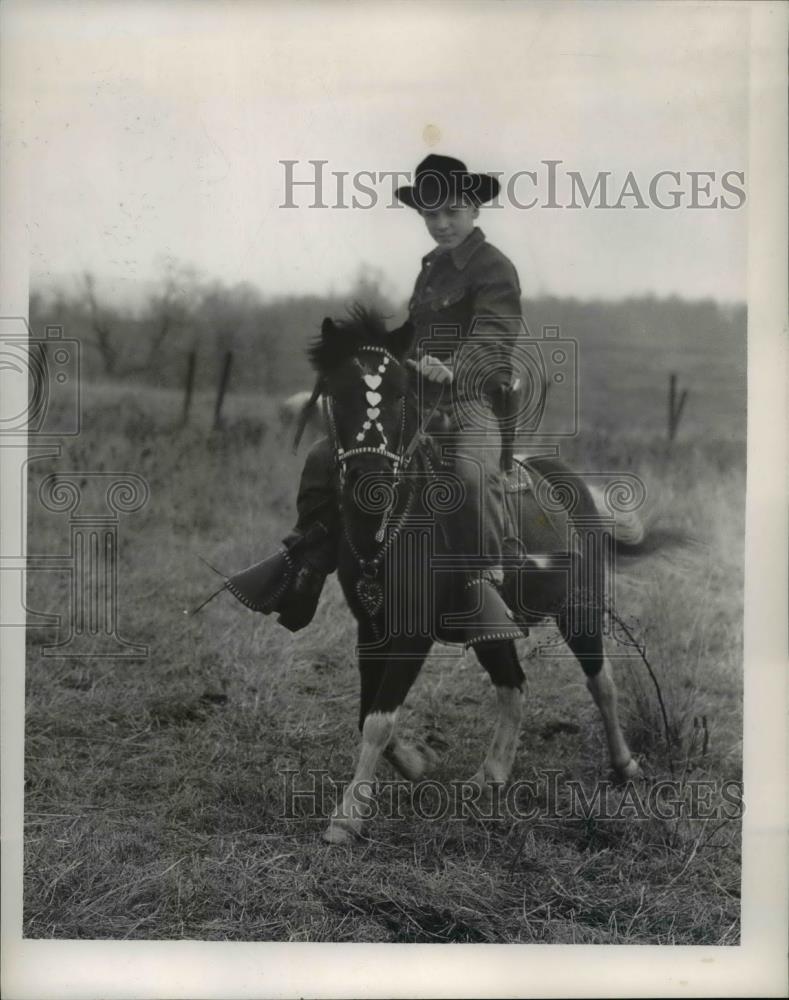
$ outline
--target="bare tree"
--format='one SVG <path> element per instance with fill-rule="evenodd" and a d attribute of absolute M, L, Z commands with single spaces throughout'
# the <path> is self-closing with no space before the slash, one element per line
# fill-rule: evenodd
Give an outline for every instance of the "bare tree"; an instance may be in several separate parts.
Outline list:
<path fill-rule="evenodd" d="M 389 316 L 395 313 L 395 294 L 382 269 L 364 262 L 359 268 L 349 295 L 350 300 Z"/>
<path fill-rule="evenodd" d="M 169 258 L 164 261 L 164 272 L 158 288 L 154 292 L 149 300 L 145 322 L 150 328 L 152 332 L 145 355 L 142 360 L 130 368 L 131 374 L 151 370 L 157 362 L 166 341 L 176 330 L 184 326 L 190 321 L 197 297 L 197 273 L 192 267 L 178 263 Z"/>
<path fill-rule="evenodd" d="M 107 318 L 100 310 L 96 299 L 95 288 L 95 276 L 89 272 L 84 272 L 83 279 L 87 307 L 94 336 L 86 341 L 90 345 L 96 348 L 101 356 L 106 374 L 111 376 L 116 374 L 118 359 L 117 352 L 112 343 L 111 328 Z"/>

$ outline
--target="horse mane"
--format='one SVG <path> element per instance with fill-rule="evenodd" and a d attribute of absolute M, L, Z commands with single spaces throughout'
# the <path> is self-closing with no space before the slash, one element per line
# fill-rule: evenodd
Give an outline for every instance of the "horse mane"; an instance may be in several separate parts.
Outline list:
<path fill-rule="evenodd" d="M 402 335 L 403 328 L 390 332 L 386 326 L 386 318 L 377 311 L 356 302 L 349 307 L 347 318 L 335 321 L 328 318 L 323 321 L 321 333 L 307 349 L 307 356 L 312 366 L 319 374 L 323 374 L 337 367 L 348 358 L 353 357 L 360 347 L 364 345 L 385 347 L 397 355 L 401 354 L 404 346 Z"/>

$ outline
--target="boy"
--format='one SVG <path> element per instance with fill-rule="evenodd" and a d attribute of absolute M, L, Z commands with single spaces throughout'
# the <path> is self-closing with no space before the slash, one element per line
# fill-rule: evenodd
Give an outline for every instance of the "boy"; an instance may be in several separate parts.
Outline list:
<path fill-rule="evenodd" d="M 488 242 L 475 224 L 480 205 L 496 197 L 500 185 L 493 176 L 470 173 L 459 159 L 431 154 L 417 166 L 413 185 L 396 189 L 397 199 L 420 214 L 437 247 L 424 257 L 408 309 L 415 328 L 416 356 L 407 362 L 427 380 L 450 385 L 448 425 L 439 442 L 465 490 L 465 500 L 456 511 L 440 520 L 452 553 L 457 553 L 465 576 L 462 590 L 467 617 L 461 632 L 467 646 L 488 639 L 518 638 L 521 634 L 498 591 L 503 579 L 501 548 L 504 525 L 503 485 L 499 463 L 502 445 L 495 412 L 512 382 L 511 351 L 521 327 L 520 285 L 512 262 Z M 295 631 L 311 621 L 326 575 L 336 568 L 339 521 L 331 446 L 325 438 L 314 445 L 306 459 L 297 501 L 298 523 L 277 554 L 230 579 L 227 586 L 246 606 L 265 612 L 280 611 L 280 623 Z"/>

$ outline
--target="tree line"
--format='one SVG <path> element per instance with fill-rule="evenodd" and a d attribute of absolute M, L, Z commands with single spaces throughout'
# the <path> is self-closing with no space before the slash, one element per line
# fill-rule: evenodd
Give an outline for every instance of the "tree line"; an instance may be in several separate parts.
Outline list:
<path fill-rule="evenodd" d="M 233 351 L 233 388 L 283 395 L 309 386 L 313 378 L 304 352 L 326 315 L 342 317 L 353 301 L 378 308 L 396 324 L 406 317 L 406 305 L 385 292 L 384 275 L 364 267 L 350 288 L 343 294 L 267 297 L 251 284 L 231 285 L 200 279 L 186 268 L 169 268 L 138 306 L 121 305 L 100 294 L 94 275 L 84 274 L 66 291 L 53 292 L 33 287 L 30 299 L 30 324 L 36 336 L 44 336 L 46 325 L 62 326 L 65 336 L 80 340 L 82 378 L 87 381 L 112 380 L 176 388 L 183 385 L 185 360 L 193 350 L 197 358 L 195 384 L 199 389 L 215 386 L 226 352 Z M 559 327 L 560 337 L 572 338 L 593 368 L 628 366 L 625 361 L 665 349 L 673 355 L 682 354 L 701 363 L 725 356 L 728 362 L 745 366 L 746 310 L 745 304 L 723 304 L 710 299 L 692 301 L 648 296 L 612 301 L 588 301 L 544 295 L 523 300 L 523 313 L 531 336 L 540 337 L 544 327 Z"/>

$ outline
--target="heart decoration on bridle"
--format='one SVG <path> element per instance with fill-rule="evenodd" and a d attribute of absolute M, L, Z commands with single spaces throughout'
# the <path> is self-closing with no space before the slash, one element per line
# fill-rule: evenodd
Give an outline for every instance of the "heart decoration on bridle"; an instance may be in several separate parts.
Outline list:
<path fill-rule="evenodd" d="M 391 497 L 382 514 L 381 522 L 374 539 L 382 546 L 372 558 L 366 559 L 359 554 L 350 538 L 346 523 L 345 538 L 363 574 L 356 583 L 356 593 L 363 608 L 373 618 L 383 607 L 383 589 L 377 578 L 381 563 L 410 512 L 414 496 L 413 491 L 409 492 L 405 506 L 396 524 L 387 535 L 387 528 L 394 508 L 399 480 L 403 469 L 407 468 L 419 444 L 425 439 L 426 431 L 441 401 L 442 391 L 409 442 L 405 443 L 406 421 L 406 396 L 400 396 L 401 415 L 399 438 L 395 449 L 391 448 L 383 426 L 379 419 L 382 394 L 378 392 L 389 364 L 401 365 L 399 360 L 385 348 L 375 345 L 365 345 L 358 348 L 357 355 L 373 352 L 382 356 L 376 374 L 362 374 L 367 404 L 366 417 L 355 437 L 358 445 L 346 449 L 340 441 L 333 412 L 333 402 L 329 393 L 323 396 L 324 413 L 338 468 L 341 495 L 345 484 L 347 463 L 350 458 L 363 454 L 382 456 L 392 461 L 395 482 Z M 374 431 L 379 436 L 379 443 L 374 443 Z"/>
<path fill-rule="evenodd" d="M 359 348 L 359 353 L 374 352 L 382 355 L 382 359 L 377 368 L 378 375 L 365 374 L 361 377 L 367 387 L 365 395 L 368 406 L 366 410 L 366 417 L 355 437 L 359 445 L 346 449 L 340 441 L 335 424 L 331 395 L 325 394 L 323 398 L 326 420 L 340 473 L 341 487 L 345 483 L 346 465 L 348 459 L 361 454 L 382 455 L 393 462 L 395 475 L 397 475 L 404 462 L 405 454 L 403 447 L 405 432 L 405 398 L 401 397 L 401 413 L 400 432 L 397 450 L 391 449 L 383 426 L 379 419 L 382 395 L 375 390 L 381 386 L 383 375 L 391 362 L 400 363 L 386 348 L 370 345 Z M 380 440 L 378 444 L 364 443 L 373 430 L 377 431 Z"/>

